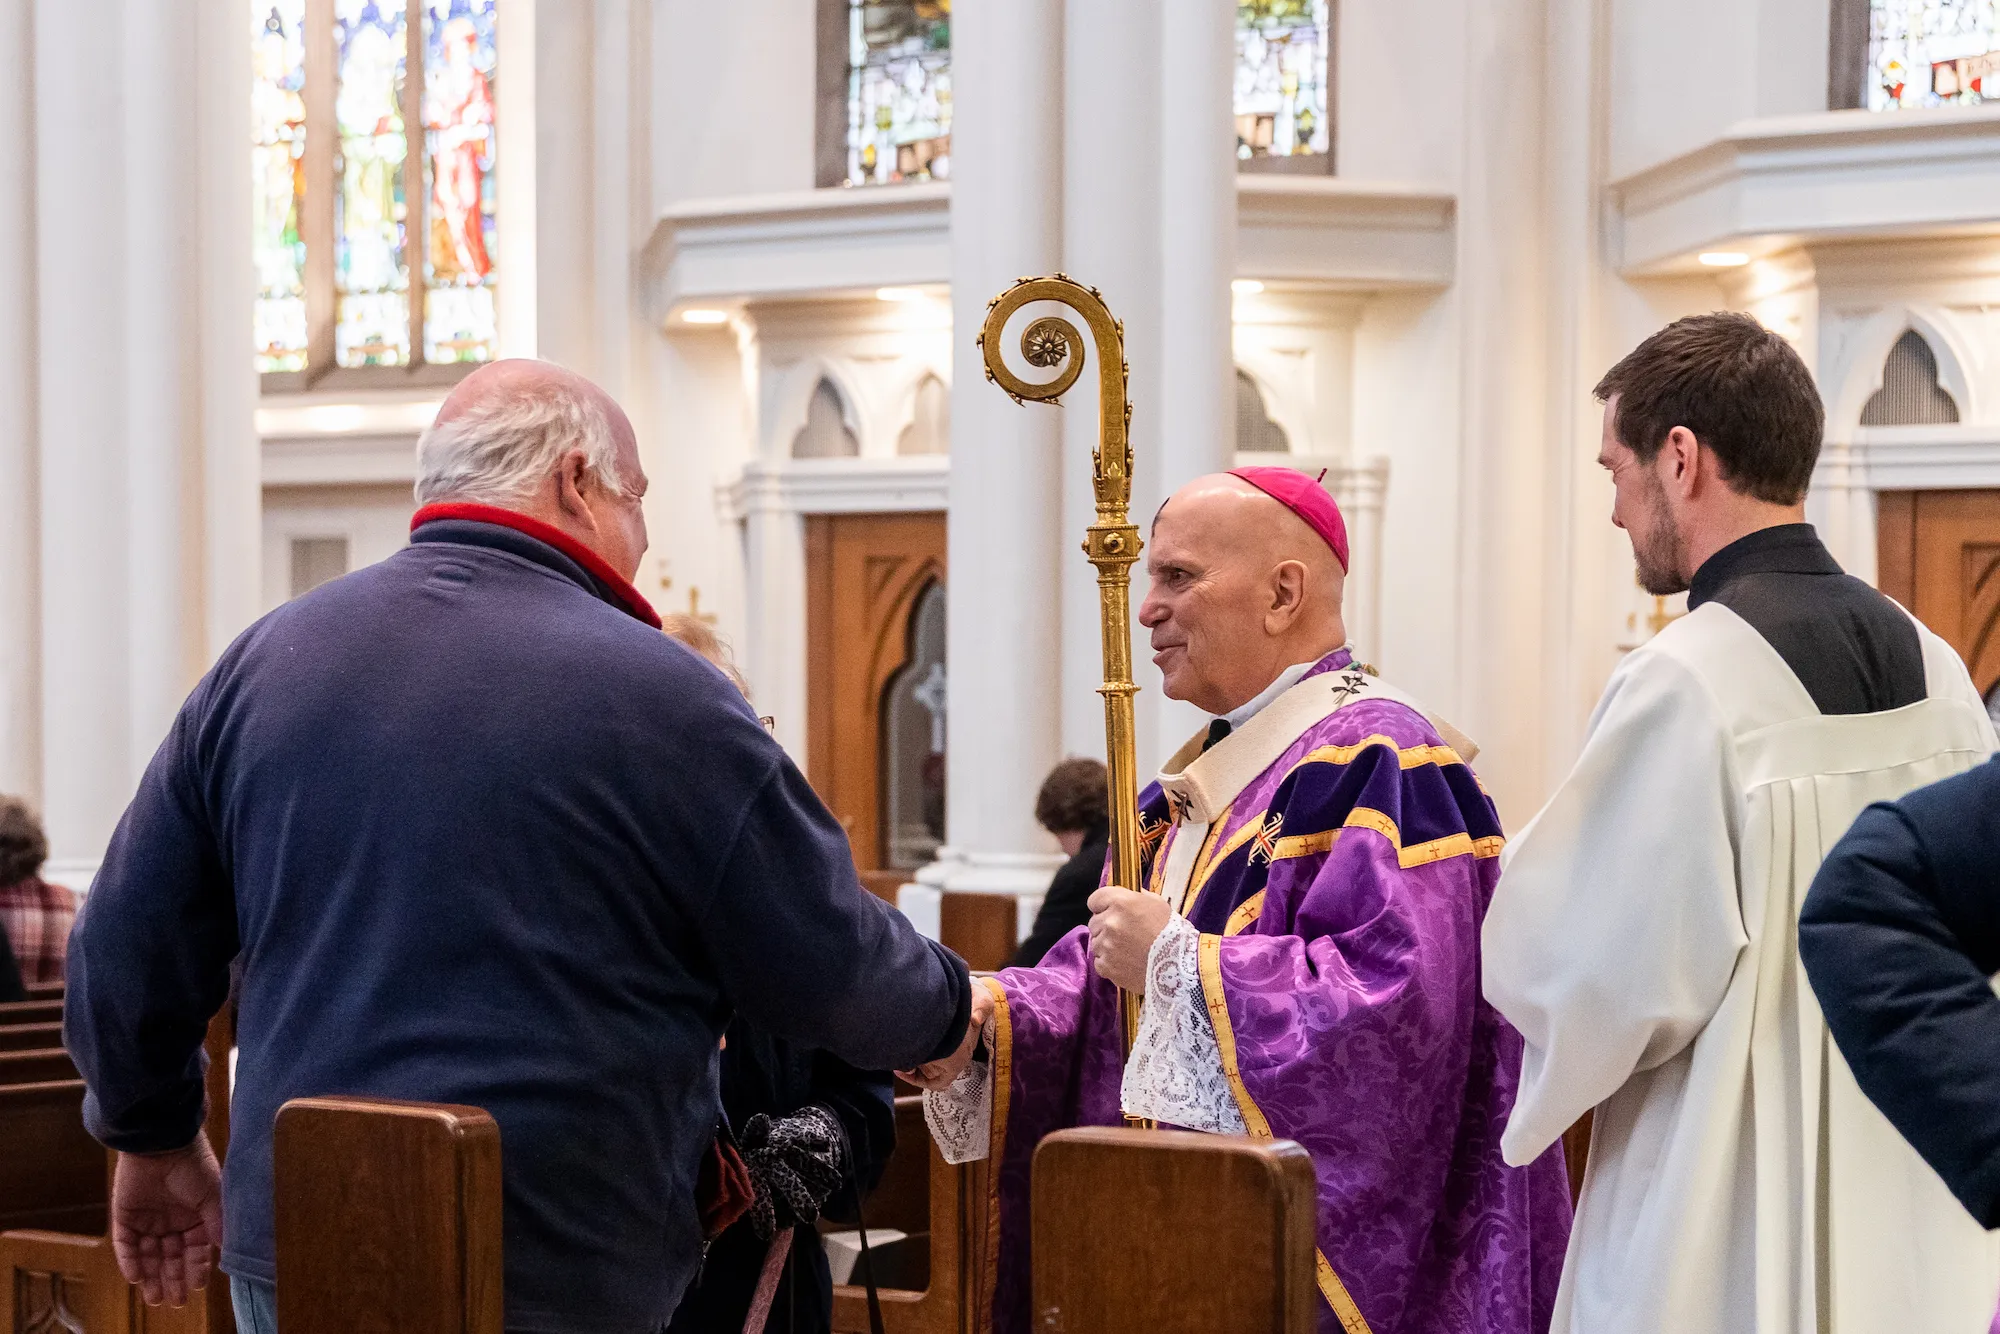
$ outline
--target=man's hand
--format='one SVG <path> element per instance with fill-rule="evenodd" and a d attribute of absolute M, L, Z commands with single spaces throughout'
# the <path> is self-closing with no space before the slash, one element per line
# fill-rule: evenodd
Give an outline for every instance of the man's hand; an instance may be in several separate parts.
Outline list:
<path fill-rule="evenodd" d="M 994 1009 L 994 1000 L 986 984 L 976 978 L 972 981 L 971 1012 L 967 1030 L 958 1049 L 949 1057 L 924 1064 L 911 1071 L 897 1072 L 907 1081 L 929 1091 L 942 1091 L 950 1086 L 970 1063 L 979 1036 Z"/>
<path fill-rule="evenodd" d="M 111 1199 L 112 1243 L 119 1269 L 149 1305 L 183 1306 L 192 1292 L 205 1287 L 219 1253 L 223 1234 L 219 1167 L 204 1133 L 186 1149 L 161 1155 L 118 1155 Z"/>
<path fill-rule="evenodd" d="M 1164 897 L 1106 885 L 1093 893 L 1087 904 L 1093 915 L 1089 924 L 1091 957 L 1097 973 L 1122 989 L 1139 995 L 1145 992 L 1149 952 L 1153 944 L 1170 919 L 1172 913 Z"/>

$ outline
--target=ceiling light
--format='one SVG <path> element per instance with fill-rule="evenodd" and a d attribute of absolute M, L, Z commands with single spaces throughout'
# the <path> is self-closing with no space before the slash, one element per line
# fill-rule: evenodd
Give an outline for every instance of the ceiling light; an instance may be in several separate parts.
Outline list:
<path fill-rule="evenodd" d="M 693 325 L 721 325 L 728 322 L 729 317 L 727 312 L 719 309 L 693 308 L 682 312 L 682 322 Z"/>
<path fill-rule="evenodd" d="M 1716 251 L 1701 253 L 1698 257 L 1700 264 L 1708 267 L 1723 268 L 1744 266 L 1750 262 L 1750 256 L 1741 252 Z"/>
<path fill-rule="evenodd" d="M 1254 295 L 1262 292 L 1265 288 L 1265 284 L 1259 280 L 1251 279 L 1236 279 L 1231 282 L 1231 289 L 1233 294 L 1241 296 Z"/>
<path fill-rule="evenodd" d="M 922 299 L 923 293 L 916 288 L 890 286 L 877 289 L 876 294 L 877 299 L 886 302 L 908 302 Z"/>

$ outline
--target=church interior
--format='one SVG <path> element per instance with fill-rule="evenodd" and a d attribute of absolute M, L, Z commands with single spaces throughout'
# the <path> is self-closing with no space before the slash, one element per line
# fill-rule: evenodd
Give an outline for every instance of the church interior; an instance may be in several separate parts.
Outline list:
<path fill-rule="evenodd" d="M 1597 377 L 1648 335 L 1685 314 L 1747 311 L 1804 357 L 1826 408 L 1807 512 L 1836 558 L 1951 643 L 2000 717 L 2000 118 L 1982 82 L 2000 71 L 2000 9 L 1988 0 L 747 0 L 249 0 L 188 6 L 22 2 L 0 14 L 8 134 L 0 144 L 0 265 L 16 295 L 0 323 L 0 791 L 25 798 L 48 832 L 47 881 L 86 896 L 116 824 L 187 693 L 239 632 L 287 601 L 393 555 L 409 541 L 418 437 L 465 374 L 498 358 L 546 358 L 590 377 L 630 415 L 651 484 L 640 592 L 727 643 L 758 712 L 845 829 L 863 883 L 980 969 L 1007 961 L 1064 857 L 1034 815 L 1036 786 L 1063 757 L 1105 755 L 1098 584 L 1082 554 L 1099 426 L 1089 378 L 1058 407 L 1018 403 L 988 381 L 976 337 L 989 302 L 1023 275 L 1066 273 L 1097 290 L 1126 331 L 1135 523 L 1200 473 L 1277 462 L 1313 474 L 1340 504 L 1353 545 L 1345 615 L 1355 654 L 1478 740 L 1479 776 L 1511 834 L 1568 773 L 1613 667 L 1687 609 L 1641 589 L 1600 468 Z M 889 1286 L 944 1292 L 928 1233 L 974 1211 L 965 1182 L 898 1160 L 880 1211 L 915 1242 L 877 1267 Z M 1136 767 L 1143 783 L 1205 719 L 1162 694 L 1137 625 Z M 67 1324 L 60 1265 L 41 1241 L 9 1261 L 48 1310 L 10 1328 L 111 1330 L 110 1315 Z M 39 1213 L 0 1206 L 0 1226 L 103 1234 L 102 1166 L 94 1199 Z M 839 1328 L 868 1329 L 866 1310 L 844 1294 Z"/>

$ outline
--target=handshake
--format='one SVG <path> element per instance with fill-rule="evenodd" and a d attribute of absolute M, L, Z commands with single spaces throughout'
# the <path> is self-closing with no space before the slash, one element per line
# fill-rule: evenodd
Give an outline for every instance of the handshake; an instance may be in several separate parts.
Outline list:
<path fill-rule="evenodd" d="M 1129 992 L 1144 994 L 1150 948 L 1172 916 L 1170 907 L 1161 896 L 1108 886 L 1096 890 L 1087 903 L 1093 915 L 1088 925 L 1090 958 L 1098 975 Z M 944 1091 L 960 1076 L 971 1061 L 981 1034 L 992 1017 L 996 1003 L 990 986 L 976 977 L 973 986 L 971 1016 L 961 1043 L 950 1056 L 898 1074 L 907 1081 L 929 1091 Z"/>

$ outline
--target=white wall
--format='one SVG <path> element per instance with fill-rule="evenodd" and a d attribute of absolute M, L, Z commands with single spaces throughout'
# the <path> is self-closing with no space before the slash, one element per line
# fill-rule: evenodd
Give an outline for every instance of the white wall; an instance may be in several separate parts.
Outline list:
<path fill-rule="evenodd" d="M 1486 0 L 1402 0 L 1398 3 L 1344 0 L 1337 4 L 1336 169 L 1342 178 L 1453 186 L 1460 178 L 1465 109 L 1463 72 L 1467 9 Z"/>
<path fill-rule="evenodd" d="M 656 210 L 687 199 L 806 189 L 814 185 L 816 97 L 815 0 L 733 0 L 725 5 L 699 0 L 656 0 L 654 5 L 655 131 L 653 165 L 657 187 L 651 199 Z"/>
<path fill-rule="evenodd" d="M 1712 141 L 1737 122 L 1757 117 L 1826 111 L 1830 5 L 1820 0 L 1611 0 L 1610 174 L 1614 180 Z"/>

